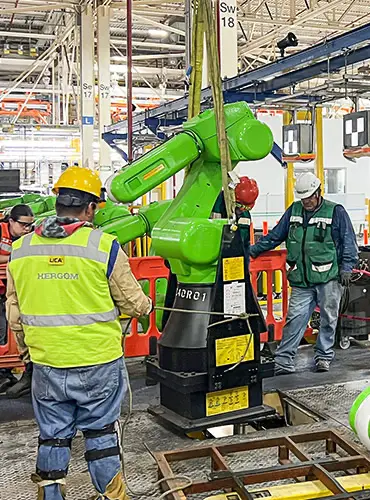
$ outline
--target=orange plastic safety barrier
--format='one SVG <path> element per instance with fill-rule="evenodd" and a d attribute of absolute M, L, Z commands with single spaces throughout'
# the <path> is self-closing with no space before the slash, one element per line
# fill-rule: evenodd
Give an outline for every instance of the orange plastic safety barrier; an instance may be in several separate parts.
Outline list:
<path fill-rule="evenodd" d="M 258 276 L 261 272 L 265 272 L 267 276 L 267 311 L 266 322 L 268 326 L 268 332 L 264 333 L 261 338 L 262 342 L 281 339 L 288 306 L 288 286 L 286 274 L 286 250 L 276 250 L 265 253 L 256 259 L 251 259 L 250 268 L 252 285 L 256 291 Z M 130 329 L 125 340 L 125 357 L 132 357 L 146 356 L 151 354 L 156 342 L 152 339 L 159 339 L 160 333 L 156 324 L 156 310 L 149 315 L 149 327 L 147 331 L 142 333 L 138 331 L 138 320 L 133 318 Z M 149 294 L 155 304 L 156 290 L 156 280 L 163 278 L 168 279 L 169 271 L 161 257 L 150 256 L 141 258 L 130 258 L 130 263 L 133 273 L 138 281 L 146 279 L 149 283 Z M 0 367 L 14 367 L 23 366 L 19 357 L 13 335 L 9 330 L 8 343 L 0 348 Z M 282 272 L 282 317 L 277 319 L 274 313 L 273 278 L 276 271 Z M 0 265 L 0 279 L 6 278 L 6 265 Z"/>
<path fill-rule="evenodd" d="M 0 368 L 8 368 L 23 367 L 23 363 L 20 359 L 17 348 L 16 342 L 14 337 L 10 330 L 8 332 L 7 343 L 4 345 L 0 345 Z M 6 265 L 1 263 L 0 268 L 0 280 L 6 280 Z"/>
<path fill-rule="evenodd" d="M 257 283 L 260 272 L 264 272 L 267 276 L 266 305 L 267 312 L 266 319 L 266 323 L 269 331 L 261 336 L 261 342 L 271 341 L 275 340 L 279 341 L 282 337 L 282 331 L 284 326 L 288 308 L 288 286 L 286 266 L 286 250 L 274 250 L 264 253 L 255 259 L 251 259 L 250 264 L 251 284 L 257 294 Z M 274 313 L 274 305 L 273 284 L 275 272 L 281 272 L 282 277 L 281 281 L 282 285 L 281 293 L 282 303 L 281 317 L 277 319 Z"/>
<path fill-rule="evenodd" d="M 147 331 L 143 333 L 138 333 L 138 320 L 133 318 L 132 322 L 130 332 L 126 337 L 125 344 L 125 357 L 145 356 L 156 353 L 151 350 L 151 341 L 156 347 L 152 339 L 156 339 L 161 335 L 156 324 L 156 311 L 153 311 L 149 316 L 149 327 Z M 130 258 L 131 269 L 137 280 L 145 280 L 149 281 L 149 294 L 155 305 L 156 289 L 156 280 L 163 278 L 168 279 L 169 271 L 161 257 L 150 256 L 141 258 Z"/>
<path fill-rule="evenodd" d="M 364 231 L 363 235 L 364 245 L 368 245 L 369 243 L 369 233 L 367 228 L 365 228 Z"/>

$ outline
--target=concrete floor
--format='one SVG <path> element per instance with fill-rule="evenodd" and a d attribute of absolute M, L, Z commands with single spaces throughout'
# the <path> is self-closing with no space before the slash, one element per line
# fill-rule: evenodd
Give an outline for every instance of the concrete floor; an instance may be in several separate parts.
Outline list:
<path fill-rule="evenodd" d="M 295 375 L 277 377 L 266 381 L 265 391 L 281 390 L 308 406 L 325 417 L 325 421 L 305 426 L 293 427 L 256 432 L 247 436 L 235 436 L 223 439 L 224 443 L 295 432 L 306 432 L 310 429 L 334 428 L 350 440 L 355 438 L 348 425 L 348 413 L 354 399 L 370 383 L 370 350 L 354 347 L 346 351 L 339 351 L 329 374 L 319 374 L 311 372 L 312 347 L 308 346 L 300 349 Z M 146 451 L 146 446 L 153 451 L 200 445 L 205 442 L 194 441 L 184 436 L 177 435 L 162 427 L 146 411 L 149 404 L 156 404 L 158 400 L 158 387 L 146 387 L 144 381 L 144 365 L 138 360 L 128 360 L 134 403 L 134 412 L 126 431 L 125 440 L 125 460 L 127 477 L 131 488 L 135 490 L 147 490 L 157 480 L 157 468 L 152 456 Z M 20 401 L 12 402 L 0 396 L 0 468 L 2 472 L 0 476 L 0 499 L 8 500 L 28 500 L 35 499 L 35 488 L 28 478 L 34 469 L 37 446 L 37 428 L 33 417 L 30 399 L 25 397 Z M 90 498 L 94 491 L 90 484 L 86 463 L 83 458 L 84 447 L 82 437 L 78 435 L 74 441 L 70 471 L 68 478 L 68 498 L 75 500 L 82 500 Z M 237 465 L 243 468 L 273 465 L 276 458 L 259 452 L 241 456 Z M 185 465 L 176 472 L 190 475 L 195 478 L 204 477 L 210 464 L 196 462 Z M 130 494 L 133 500 L 158 498 L 161 493 L 157 490 L 152 494 Z M 206 498 L 197 494 L 196 499 Z"/>

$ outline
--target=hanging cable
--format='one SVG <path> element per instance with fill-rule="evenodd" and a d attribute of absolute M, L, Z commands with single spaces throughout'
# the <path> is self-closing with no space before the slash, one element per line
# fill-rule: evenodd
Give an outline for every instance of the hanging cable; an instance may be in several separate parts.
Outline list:
<path fill-rule="evenodd" d="M 229 220 L 235 220 L 235 193 L 233 189 L 229 187 L 229 173 L 233 168 L 231 161 L 230 153 L 226 129 L 220 65 L 217 34 L 218 32 L 218 25 L 216 11 L 217 3 L 210 0 L 203 0 L 205 12 L 205 28 L 207 49 L 209 70 L 213 98 L 215 117 L 220 155 L 220 159 L 222 174 L 222 183 L 224 194 L 227 216 Z"/>
<path fill-rule="evenodd" d="M 162 500 L 172 493 L 189 488 L 193 483 L 192 479 L 185 475 L 176 475 L 163 478 L 153 483 L 145 490 L 138 491 L 132 488 L 129 483 L 126 471 L 125 462 L 125 438 L 127 426 L 130 422 L 133 410 L 133 395 L 129 375 L 126 367 L 126 375 L 129 398 L 128 407 L 128 411 L 123 422 L 118 421 L 119 433 L 119 439 L 121 454 L 120 453 L 121 460 L 122 472 L 127 490 L 134 496 L 143 497 L 153 496 L 158 498 L 158 500 Z M 170 489 L 164 493 L 157 497 L 158 494 L 157 489 L 163 482 L 176 481 L 182 480 L 185 483 Z M 132 317 L 127 323 L 123 332 L 124 344 L 130 327 L 132 322 Z M 155 461 L 155 457 L 144 442 L 143 444 L 147 451 Z"/>
<path fill-rule="evenodd" d="M 204 13 L 203 2 L 200 0 L 195 0 L 193 6 L 193 16 L 191 50 L 191 68 L 189 94 L 188 119 L 190 119 L 198 115 L 201 109 L 201 93 L 203 69 L 204 39 L 204 33 L 205 29 L 204 24 Z"/>

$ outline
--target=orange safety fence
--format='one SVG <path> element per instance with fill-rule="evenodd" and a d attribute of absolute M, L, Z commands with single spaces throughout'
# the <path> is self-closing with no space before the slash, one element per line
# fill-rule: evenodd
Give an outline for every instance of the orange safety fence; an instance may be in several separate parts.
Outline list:
<path fill-rule="evenodd" d="M 134 318 L 131 324 L 130 330 L 125 339 L 125 357 L 131 357 L 146 356 L 151 352 L 150 347 L 152 339 L 156 339 L 161 335 L 156 325 L 156 311 L 153 311 L 149 316 L 149 327 L 147 331 L 142 333 L 138 331 L 138 320 Z M 156 290 L 156 280 L 163 278 L 168 279 L 169 271 L 165 265 L 163 259 L 159 257 L 151 256 L 153 257 L 135 258 L 131 258 L 130 263 L 133 273 L 138 281 L 145 280 L 149 282 L 149 294 L 155 304 Z M 19 357 L 14 336 L 9 329 L 7 343 L 4 345 L 0 345 L 0 368 L 11 367 L 22 367 L 23 364 Z M 6 278 L 6 265 L 0 265 L 0 280 Z"/>
<path fill-rule="evenodd" d="M 285 322 L 288 306 L 288 286 L 286 266 L 286 250 L 272 250 L 261 255 L 255 259 L 251 259 L 250 264 L 250 273 L 252 286 L 257 294 L 257 284 L 259 276 L 262 272 L 266 277 L 266 316 L 265 316 L 268 332 L 261 335 L 261 342 L 274 341 L 279 341 L 282 337 L 282 332 Z M 273 285 L 274 281 L 275 273 L 281 273 L 281 317 L 277 319 L 277 315 L 274 312 L 274 289 Z"/>
<path fill-rule="evenodd" d="M 130 331 L 126 336 L 125 345 L 125 357 L 145 356 L 151 354 L 155 354 L 155 352 L 151 352 L 151 339 L 156 339 L 161 335 L 156 324 L 156 311 L 153 311 L 149 316 L 149 327 L 147 331 L 143 333 L 138 333 L 138 320 L 133 318 Z M 140 258 L 131 258 L 130 263 L 132 271 L 138 281 L 143 280 L 149 281 L 149 294 L 155 304 L 156 290 L 156 280 L 163 278 L 168 279 L 169 271 L 161 257 L 151 256 Z"/>
<path fill-rule="evenodd" d="M 9 330 L 8 334 L 7 343 L 4 345 L 0 345 L 0 368 L 10 368 L 23 367 L 23 362 L 20 360 L 15 339 L 12 333 Z M 0 281 L 5 280 L 6 278 L 6 265 L 2 264 L 0 267 Z"/>
<path fill-rule="evenodd" d="M 252 285 L 256 291 L 258 275 L 262 272 L 267 273 L 267 311 L 266 322 L 268 326 L 268 333 L 263 334 L 261 338 L 262 343 L 268 340 L 280 340 L 287 310 L 288 298 L 288 287 L 286 278 L 285 259 L 285 250 L 276 250 L 267 253 L 255 259 L 251 259 L 250 269 Z M 139 332 L 139 323 L 137 319 L 133 319 L 125 340 L 125 357 L 138 357 L 153 354 L 153 350 L 160 335 L 156 322 L 156 310 L 149 314 L 149 326 L 146 332 Z M 149 284 L 149 294 L 155 304 L 156 290 L 156 281 L 163 278 L 168 279 L 169 271 L 161 257 L 151 256 L 140 258 L 130 258 L 130 263 L 133 273 L 138 281 L 146 280 Z M 16 343 L 13 334 L 9 331 L 7 344 L 0 346 L 0 368 L 9 367 L 19 367 L 23 365 L 18 355 Z M 280 271 L 282 275 L 282 317 L 277 319 L 274 314 L 273 278 L 275 271 Z M 6 265 L 0 265 L 0 279 L 6 279 Z"/>

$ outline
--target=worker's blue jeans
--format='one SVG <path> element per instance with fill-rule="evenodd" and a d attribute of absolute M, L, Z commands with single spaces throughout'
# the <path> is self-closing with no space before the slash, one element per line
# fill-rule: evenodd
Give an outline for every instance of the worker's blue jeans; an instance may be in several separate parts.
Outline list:
<path fill-rule="evenodd" d="M 78 368 L 60 369 L 34 364 L 32 383 L 32 394 L 34 411 L 39 428 L 41 439 L 68 438 L 73 438 L 78 430 L 99 430 L 119 419 L 121 407 L 127 388 L 127 376 L 123 358 L 106 364 Z M 119 454 L 88 462 L 88 467 L 94 486 L 100 493 L 104 493 L 108 484 L 120 470 L 121 466 Z M 68 468 L 71 453 L 69 447 L 57 447 L 41 445 L 38 450 L 37 463 L 37 468 L 43 471 L 49 471 L 64 470 Z M 117 446 L 117 434 L 107 434 L 99 437 L 85 439 L 86 450 L 96 449 L 100 450 Z M 44 487 L 45 500 L 63 500 L 58 484 L 52 484 Z"/>
<path fill-rule="evenodd" d="M 291 372 L 295 371 L 294 359 L 310 318 L 316 306 L 320 306 L 320 328 L 315 347 L 315 361 L 322 359 L 331 362 L 334 356 L 335 333 L 338 319 L 340 303 L 343 289 L 337 280 L 333 280 L 327 283 L 304 288 L 292 287 L 286 323 L 283 332 L 282 340 L 276 352 L 275 358 L 276 370 L 283 370 Z"/>

